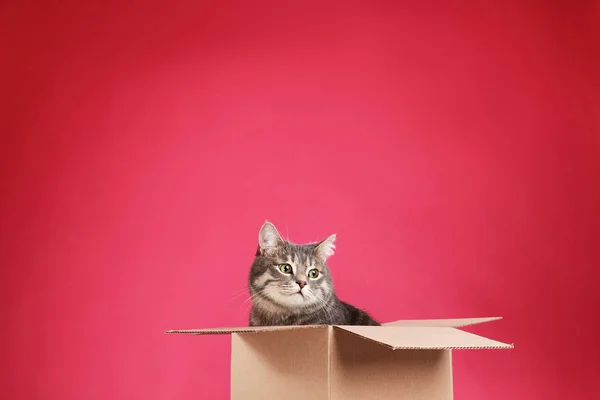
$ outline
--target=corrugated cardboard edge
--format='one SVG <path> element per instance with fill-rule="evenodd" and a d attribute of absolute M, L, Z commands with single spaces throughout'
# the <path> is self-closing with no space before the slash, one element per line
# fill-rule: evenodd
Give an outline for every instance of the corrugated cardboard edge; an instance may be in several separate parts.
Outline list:
<path fill-rule="evenodd" d="M 461 345 L 445 346 L 431 345 L 427 346 L 423 345 L 415 346 L 395 346 L 383 340 L 378 340 L 361 333 L 351 331 L 355 327 L 333 326 L 334 328 L 361 338 L 378 344 L 393 350 L 475 350 L 498 349 L 502 349 L 502 350 L 515 348 L 513 343 L 509 344 L 501 342 L 478 335 L 466 332 L 450 327 L 440 327 L 456 330 L 475 338 L 479 338 L 494 344 L 486 345 L 479 345 L 475 346 L 471 345 Z M 429 327 L 422 327 L 426 329 Z"/>
<path fill-rule="evenodd" d="M 434 327 L 449 327 L 458 328 L 500 320 L 503 317 L 484 317 L 480 318 L 465 318 L 443 319 L 400 320 L 384 323 L 381 326 L 411 326 Z M 284 330 L 323 327 L 328 325 L 296 325 L 294 326 L 274 326 L 252 327 L 247 326 L 243 327 L 229 327 L 179 330 L 168 330 L 164 333 L 171 334 L 189 334 L 198 335 L 219 334 L 246 333 Z"/>
<path fill-rule="evenodd" d="M 459 328 L 474 325 L 495 321 L 501 320 L 503 317 L 479 317 L 477 318 L 463 318 L 441 319 L 430 319 L 408 320 L 400 320 L 384 323 L 381 326 L 412 326 L 435 327 L 448 327 Z"/>
<path fill-rule="evenodd" d="M 331 336 L 333 329 L 340 327 L 327 325 L 295 325 L 293 326 L 285 326 L 225 327 L 200 329 L 168 330 L 164 332 L 167 334 L 210 335 L 219 334 L 231 334 L 235 333 L 246 334 L 265 332 L 286 331 L 292 330 L 330 327 L 329 332 Z M 412 320 L 400 320 L 382 324 L 381 328 L 406 327 L 415 327 L 432 328 L 437 327 L 452 328 L 456 329 L 477 324 L 500 320 L 503 317 L 484 317 L 481 318 L 430 319 Z M 498 346 L 464 346 L 446 347 L 442 346 L 422 347 L 412 347 L 408 346 L 400 347 L 395 347 L 363 336 L 358 333 L 347 331 L 368 340 L 372 340 L 380 344 L 393 349 L 481 349 L 496 349 L 513 348 L 515 344 L 508 344 L 500 342 Z"/>

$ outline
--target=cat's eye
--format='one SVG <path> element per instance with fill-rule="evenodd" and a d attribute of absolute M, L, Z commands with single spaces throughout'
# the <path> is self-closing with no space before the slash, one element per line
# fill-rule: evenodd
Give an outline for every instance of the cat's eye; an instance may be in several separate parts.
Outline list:
<path fill-rule="evenodd" d="M 287 274 L 291 274 L 292 270 L 292 269 L 290 264 L 280 264 L 278 267 L 279 270 L 283 273 Z"/>
<path fill-rule="evenodd" d="M 316 269 L 312 269 L 308 271 L 308 277 L 312 279 L 314 279 L 318 277 L 319 275 L 319 271 Z"/>

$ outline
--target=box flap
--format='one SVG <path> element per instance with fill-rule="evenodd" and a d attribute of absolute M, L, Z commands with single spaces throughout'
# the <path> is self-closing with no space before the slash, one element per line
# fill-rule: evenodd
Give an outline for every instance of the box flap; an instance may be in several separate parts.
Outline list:
<path fill-rule="evenodd" d="M 342 330 L 376 342 L 393 349 L 501 349 L 512 348 L 513 345 L 503 343 L 450 327 L 430 327 L 408 326 L 385 326 L 381 327 L 373 326 L 335 326 L 336 329 Z"/>
<path fill-rule="evenodd" d="M 300 329 L 321 328 L 327 325 L 300 325 L 298 326 L 264 326 L 248 327 L 250 326 L 242 327 L 228 327 L 214 328 L 198 329 L 176 330 L 168 330 L 164 333 L 171 334 L 185 334 L 200 335 L 221 334 L 244 333 L 274 331 L 291 330 Z"/>
<path fill-rule="evenodd" d="M 412 320 L 400 320 L 381 324 L 384 326 L 400 326 L 433 327 L 450 327 L 457 328 L 462 327 L 494 321 L 502 319 L 502 317 L 487 317 L 483 318 L 469 318 L 447 319 L 434 319 Z"/>

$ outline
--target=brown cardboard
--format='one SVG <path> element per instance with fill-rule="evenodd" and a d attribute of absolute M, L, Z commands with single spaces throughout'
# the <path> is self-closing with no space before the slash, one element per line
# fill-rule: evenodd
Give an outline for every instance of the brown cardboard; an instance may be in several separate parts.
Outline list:
<path fill-rule="evenodd" d="M 273 399 L 306 400 L 304 399 L 327 400 L 329 389 L 329 336 L 327 327 L 321 327 L 317 329 L 275 331 L 268 331 L 257 334 L 234 334 L 232 338 L 231 391 L 231 399 L 246 399 L 250 400 Z"/>
<path fill-rule="evenodd" d="M 401 320 L 385 323 L 382 325 L 387 326 L 418 326 L 425 327 L 423 326 L 440 327 L 452 327 L 457 328 L 499 320 L 502 318 L 500 317 L 489 317 L 485 318 L 471 318 L 449 319 L 438 319 L 416 320 Z"/>
<path fill-rule="evenodd" d="M 341 331 L 337 331 L 333 336 L 330 377 L 331 381 L 331 390 L 329 399 L 341 400 L 386 399 L 411 399 L 443 400 L 452 399 L 452 375 L 451 350 L 391 350 L 374 342 L 365 341 L 358 336 Z"/>
<path fill-rule="evenodd" d="M 426 327 L 410 326 L 406 327 L 398 326 L 385 326 L 381 327 L 373 326 L 337 326 L 334 328 L 344 330 L 362 338 L 371 340 L 392 349 L 428 349 L 433 350 L 456 349 L 478 349 L 509 348 L 512 346 L 473 334 L 449 327 Z"/>
<path fill-rule="evenodd" d="M 231 327 L 166 331 L 170 334 L 190 334 L 195 335 L 232 334 L 231 377 L 231 399 L 237 400 L 304 399 L 309 398 L 317 400 L 368 399 L 406 399 L 451 400 L 453 396 L 452 383 L 452 349 L 510 349 L 511 345 L 463 331 L 457 328 L 501 319 L 496 317 L 428 320 L 402 320 L 386 323 L 381 326 L 328 326 L 324 325 L 261 327 Z"/>

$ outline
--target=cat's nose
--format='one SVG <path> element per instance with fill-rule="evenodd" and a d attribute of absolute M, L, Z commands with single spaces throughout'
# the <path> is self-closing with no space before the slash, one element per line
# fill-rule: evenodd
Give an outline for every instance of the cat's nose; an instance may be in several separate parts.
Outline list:
<path fill-rule="evenodd" d="M 307 282 L 305 281 L 297 281 L 297 282 L 301 289 L 305 286 L 306 286 Z"/>

